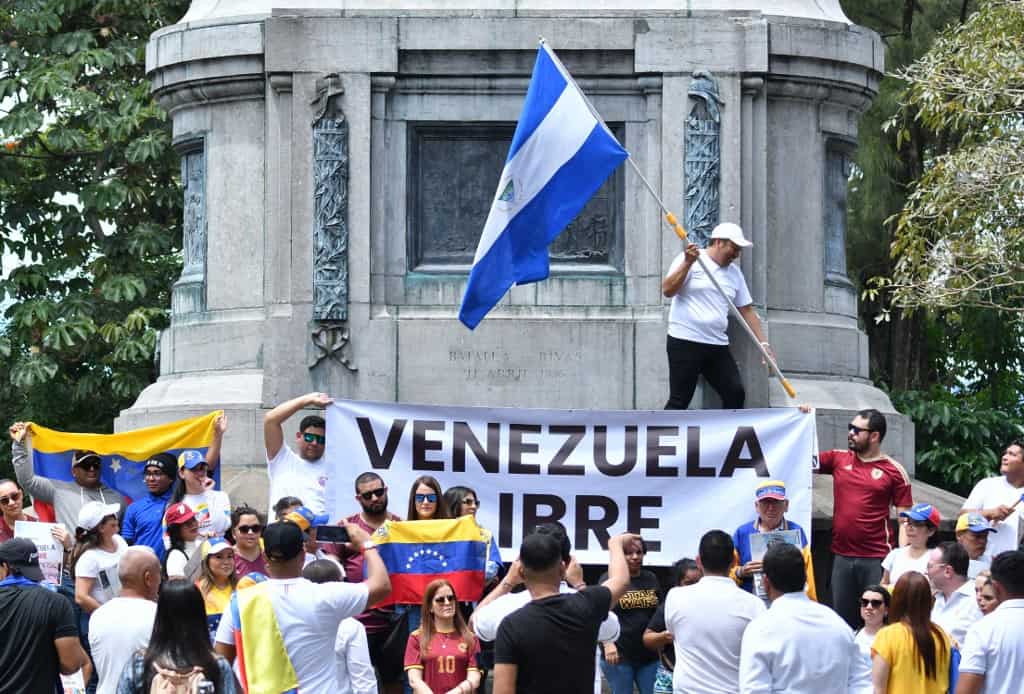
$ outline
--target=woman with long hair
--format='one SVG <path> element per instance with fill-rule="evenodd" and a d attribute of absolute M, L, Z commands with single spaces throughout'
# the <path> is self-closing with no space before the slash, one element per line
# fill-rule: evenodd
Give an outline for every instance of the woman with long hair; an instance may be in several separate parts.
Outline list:
<path fill-rule="evenodd" d="M 672 634 L 668 631 L 664 616 L 665 600 L 663 599 L 648 623 L 643 634 L 643 645 L 650 650 L 659 653 L 659 661 L 654 681 L 653 690 L 654 694 L 673 694 L 673 675 L 675 660 L 675 653 Z M 676 562 L 672 567 L 668 589 L 692 585 L 698 582 L 703 576 L 702 570 L 694 559 L 685 557 Z"/>
<path fill-rule="evenodd" d="M 237 587 L 238 579 L 235 569 L 235 549 L 224 540 L 216 540 L 202 544 L 203 557 L 200 579 L 195 583 L 203 596 L 211 644 L 213 643 L 220 620 Z"/>
<path fill-rule="evenodd" d="M 116 694 L 143 694 L 150 691 L 153 680 L 158 674 L 165 679 L 177 679 L 183 681 L 201 672 L 201 677 L 214 685 L 214 694 L 235 694 L 236 686 L 230 664 L 223 658 L 215 654 L 209 640 L 202 595 L 197 587 L 185 580 L 173 579 L 164 583 L 160 590 L 152 634 L 147 648 L 134 654 L 123 670 Z"/>
<path fill-rule="evenodd" d="M 942 628 L 932 622 L 930 618 L 933 602 L 931 587 L 927 577 L 915 571 L 908 571 L 898 580 L 893 592 L 889 614 L 890 624 L 879 630 L 872 645 L 872 679 L 875 694 L 945 694 L 948 688 L 951 653 L 951 639 Z"/>
<path fill-rule="evenodd" d="M 169 504 L 186 503 L 195 513 L 199 526 L 199 536 L 203 539 L 222 537 L 229 528 L 231 506 L 229 497 L 225 492 L 213 489 L 208 476 L 209 467 L 203 454 L 195 450 L 186 450 L 178 456 L 178 477 Z"/>
<path fill-rule="evenodd" d="M 22 507 L 25 496 L 21 486 L 13 479 L 0 478 L 0 544 L 14 537 L 14 529 L 16 521 L 37 521 L 38 519 L 31 507 Z"/>
<path fill-rule="evenodd" d="M 169 544 L 162 563 L 163 573 L 166 578 L 185 578 L 187 564 L 201 542 L 199 538 L 199 524 L 191 507 L 182 502 L 169 505 L 165 514 L 165 522 Z"/>
<path fill-rule="evenodd" d="M 421 607 L 423 617 L 421 627 L 410 634 L 405 653 L 405 667 L 412 690 L 415 694 L 440 694 L 454 691 L 463 694 L 469 694 L 480 686 L 481 676 L 476 661 L 480 643 L 468 626 L 457 606 L 457 599 L 453 586 L 446 579 L 438 579 L 427 585 Z"/>
<path fill-rule="evenodd" d="M 443 507 L 447 509 L 450 518 L 457 518 L 467 515 L 471 515 L 475 517 L 480 507 L 480 501 L 475 491 L 471 488 L 459 484 L 446 490 L 443 496 Z M 488 556 L 485 569 L 485 581 L 490 582 L 498 575 L 501 567 L 500 552 L 493 534 L 489 530 L 483 529 L 489 545 Z"/>
<path fill-rule="evenodd" d="M 855 642 L 870 665 L 871 662 L 871 648 L 875 637 L 880 629 L 887 624 L 891 598 L 889 591 L 881 585 L 870 585 L 865 588 L 860 599 L 860 613 L 865 625 L 855 633 Z"/>
<path fill-rule="evenodd" d="M 424 475 L 417 478 L 413 483 L 410 490 L 407 520 L 449 519 L 453 517 L 444 503 L 441 486 L 437 479 L 428 475 Z"/>
<path fill-rule="evenodd" d="M 234 555 L 235 571 L 239 578 L 253 572 L 267 574 L 266 560 L 260 541 L 265 523 L 262 515 L 255 509 L 243 504 L 232 511 L 231 518 L 231 526 L 225 536 L 228 542 L 234 546 L 235 551 Z"/>
<path fill-rule="evenodd" d="M 75 601 L 85 615 L 91 614 L 103 604 L 118 595 L 120 591 L 118 564 L 121 556 L 127 548 L 127 544 L 119 534 L 118 514 L 120 510 L 120 504 L 107 504 L 97 501 L 92 501 L 85 504 L 79 512 L 76 530 L 77 543 L 69 562 L 75 582 Z"/>

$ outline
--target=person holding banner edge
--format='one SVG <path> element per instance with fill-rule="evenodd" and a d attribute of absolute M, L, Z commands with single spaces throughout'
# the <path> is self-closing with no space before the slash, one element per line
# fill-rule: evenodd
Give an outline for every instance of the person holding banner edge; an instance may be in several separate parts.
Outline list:
<path fill-rule="evenodd" d="M 724 409 L 743 409 L 745 401 L 745 393 L 737 366 L 730 352 L 727 333 L 729 310 L 728 300 L 733 303 L 766 352 L 773 357 L 742 272 L 734 263 L 740 256 L 743 249 L 753 244 L 744 237 L 741 227 L 732 223 L 721 223 L 712 230 L 709 247 L 703 250 L 691 242 L 673 261 L 662 282 L 663 296 L 671 299 L 667 343 L 669 369 L 670 395 L 664 409 L 687 409 L 697 385 L 698 377 L 702 375 L 719 395 Z"/>
<path fill-rule="evenodd" d="M 295 451 L 285 444 L 283 425 L 286 420 L 301 410 L 311 408 L 326 408 L 333 400 L 325 393 L 313 392 L 284 402 L 271 409 L 264 417 L 264 438 L 267 460 L 267 471 L 270 483 L 269 508 L 280 498 L 291 495 L 301 498 L 315 514 L 334 513 L 332 501 L 325 496 L 328 489 L 328 467 L 323 458 L 326 446 L 326 426 L 323 418 L 316 415 L 307 416 L 302 419 L 295 435 Z"/>

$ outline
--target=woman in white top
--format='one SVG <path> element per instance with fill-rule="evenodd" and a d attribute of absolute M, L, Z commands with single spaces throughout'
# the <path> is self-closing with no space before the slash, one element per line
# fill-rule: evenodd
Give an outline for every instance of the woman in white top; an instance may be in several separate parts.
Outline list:
<path fill-rule="evenodd" d="M 202 453 L 196 450 L 186 450 L 178 456 L 179 478 L 171 498 L 170 504 L 185 502 L 194 512 L 198 522 L 200 539 L 222 538 L 230 527 L 231 506 L 229 497 L 225 492 L 213 489 L 213 481 L 207 477 L 209 467 Z"/>
<path fill-rule="evenodd" d="M 929 503 L 915 504 L 909 511 L 900 512 L 900 517 L 906 528 L 907 545 L 891 551 L 882 562 L 883 572 L 881 583 L 885 586 L 893 586 L 905 572 L 915 571 L 927 577 L 927 566 L 930 544 L 937 531 L 940 520 L 939 511 Z"/>
<path fill-rule="evenodd" d="M 887 623 L 888 613 L 891 597 L 887 589 L 880 585 L 870 585 L 863 590 L 860 602 L 860 613 L 865 625 L 855 634 L 855 641 L 867 662 L 871 664 L 871 646 L 877 632 Z"/>
<path fill-rule="evenodd" d="M 199 537 L 199 526 L 193 510 L 186 503 L 179 502 L 169 505 L 164 517 L 169 542 L 163 565 L 165 577 L 169 579 L 176 578 L 186 578 L 187 571 L 186 567 L 201 541 Z"/>
<path fill-rule="evenodd" d="M 127 548 L 127 544 L 118 533 L 120 528 L 117 515 L 120 511 L 120 504 L 107 504 L 97 501 L 90 501 L 83 506 L 78 515 L 76 533 L 77 544 L 70 562 L 75 582 L 75 600 L 85 614 L 90 614 L 120 593 L 120 583 L 118 575 L 118 564 L 121 556 Z"/>

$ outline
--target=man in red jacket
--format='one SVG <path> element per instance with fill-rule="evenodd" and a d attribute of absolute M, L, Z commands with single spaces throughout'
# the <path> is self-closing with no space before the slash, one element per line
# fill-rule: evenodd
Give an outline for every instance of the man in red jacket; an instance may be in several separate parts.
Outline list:
<path fill-rule="evenodd" d="M 897 513 L 910 508 L 913 503 L 909 478 L 903 466 L 879 451 L 886 432 L 885 417 L 874 408 L 859 411 L 848 427 L 848 451 L 835 450 L 819 453 L 819 473 L 832 475 L 834 480 L 834 508 L 831 549 L 834 557 L 831 579 L 832 604 L 835 610 L 854 628 L 860 627 L 858 599 L 866 586 L 879 583 L 882 573 L 881 561 L 892 549 L 890 517 L 893 506 Z M 906 543 L 901 524 L 899 535 L 900 546 Z"/>

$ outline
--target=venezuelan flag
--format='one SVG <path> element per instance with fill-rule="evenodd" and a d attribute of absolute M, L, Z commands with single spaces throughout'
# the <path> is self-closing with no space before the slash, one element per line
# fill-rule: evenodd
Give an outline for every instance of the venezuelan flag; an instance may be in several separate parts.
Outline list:
<path fill-rule="evenodd" d="M 115 434 L 68 433 L 46 428 L 30 422 L 32 464 L 35 474 L 55 480 L 72 481 L 71 464 L 74 450 L 88 450 L 97 453 L 102 459 L 100 475 L 101 482 L 130 499 L 142 498 L 148 493 L 143 479 L 144 463 L 155 454 L 167 452 L 177 455 L 185 449 L 198 450 L 205 454 L 213 438 L 214 420 L 224 411 L 218 410 L 203 416 Z M 41 520 L 53 521 L 53 511 L 50 505 L 37 502 L 35 506 Z M 219 487 L 219 465 L 211 474 Z"/>
<path fill-rule="evenodd" d="M 451 520 L 389 521 L 377 531 L 373 538 L 377 545 L 390 577 L 393 592 L 379 605 L 402 604 L 421 604 L 426 586 L 432 581 L 443 578 L 451 583 L 460 602 L 478 600 L 483 589 L 488 546 L 483 529 L 478 526 L 473 515 Z"/>

